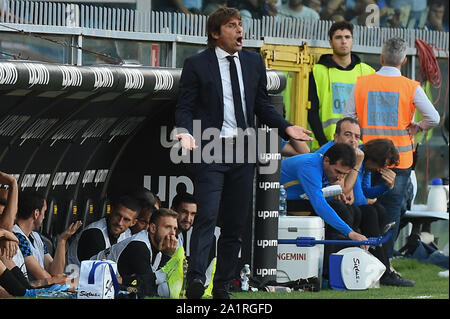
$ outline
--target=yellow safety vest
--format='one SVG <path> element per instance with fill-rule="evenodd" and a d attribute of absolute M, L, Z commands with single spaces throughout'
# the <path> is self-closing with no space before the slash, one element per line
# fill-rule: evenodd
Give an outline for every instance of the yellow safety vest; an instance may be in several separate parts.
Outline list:
<path fill-rule="evenodd" d="M 319 104 L 319 116 L 321 120 L 324 133 L 328 141 L 333 140 L 337 121 L 342 118 L 342 114 L 344 110 L 346 102 L 353 88 L 354 84 L 359 76 L 371 74 L 375 72 L 373 68 L 364 63 L 359 63 L 351 70 L 342 70 L 335 68 L 330 68 L 321 64 L 314 65 L 313 72 Z M 312 146 L 312 150 L 319 148 L 318 140 L 314 140 Z"/>

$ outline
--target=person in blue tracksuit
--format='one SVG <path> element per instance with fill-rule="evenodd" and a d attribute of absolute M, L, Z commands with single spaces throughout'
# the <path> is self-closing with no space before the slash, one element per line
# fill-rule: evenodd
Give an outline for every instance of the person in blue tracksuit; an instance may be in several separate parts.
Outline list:
<path fill-rule="evenodd" d="M 335 143 L 345 143 L 353 147 L 357 152 L 357 162 L 351 173 L 346 178 L 345 182 L 341 183 L 345 193 L 352 193 L 343 196 L 344 201 L 348 198 L 352 199 L 345 205 L 349 212 L 357 217 L 353 216 L 353 220 L 357 219 L 353 226 L 360 232 L 368 237 L 376 237 L 380 236 L 386 223 L 387 214 L 384 206 L 376 202 L 376 198 L 386 193 L 393 187 L 396 175 L 394 171 L 389 168 L 395 166 L 399 160 L 398 152 L 391 140 L 387 139 L 376 139 L 368 142 L 363 145 L 358 145 L 361 137 L 359 123 L 356 119 L 350 118 L 342 118 L 336 125 L 336 130 L 334 136 L 334 140 L 323 145 L 316 153 L 323 154 Z M 380 280 L 380 285 L 399 286 L 413 286 L 415 282 L 402 278 L 397 272 L 392 271 L 386 249 L 385 245 L 373 247 L 372 252 L 387 268 Z M 371 177 L 373 172 L 379 172 L 384 183 L 372 186 L 372 179 Z"/>
<path fill-rule="evenodd" d="M 285 187 L 287 194 L 287 199 L 288 211 L 309 211 L 314 215 L 320 216 L 325 221 L 325 239 L 337 239 L 366 240 L 365 236 L 357 232 L 352 228 L 353 222 L 353 215 L 347 211 L 345 206 L 337 201 L 332 202 L 328 202 L 323 195 L 322 188 L 332 183 L 336 183 L 345 177 L 352 169 L 355 165 L 356 157 L 354 149 L 347 144 L 341 143 L 337 143 L 329 148 L 324 154 L 312 153 L 296 155 L 282 160 L 281 165 L 281 184 Z M 324 255 L 324 274 L 328 266 L 328 257 L 331 252 L 336 251 L 335 245 L 326 245 Z M 308 200 L 300 199 L 301 194 L 307 194 Z"/>

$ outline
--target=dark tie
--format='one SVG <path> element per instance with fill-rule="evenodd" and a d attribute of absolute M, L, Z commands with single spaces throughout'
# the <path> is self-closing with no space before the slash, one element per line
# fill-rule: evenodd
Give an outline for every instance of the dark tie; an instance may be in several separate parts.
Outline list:
<path fill-rule="evenodd" d="M 234 56 L 228 56 L 226 57 L 230 63 L 230 72 L 232 88 L 234 105 L 235 115 L 237 127 L 244 129 L 248 128 L 247 127 L 242 106 L 242 102 L 239 83 L 236 65 L 234 60 Z"/>

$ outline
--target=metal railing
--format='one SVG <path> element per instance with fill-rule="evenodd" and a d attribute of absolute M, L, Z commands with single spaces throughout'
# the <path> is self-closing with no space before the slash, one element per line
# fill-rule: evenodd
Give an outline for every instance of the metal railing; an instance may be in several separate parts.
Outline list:
<path fill-rule="evenodd" d="M 6 0 L 0 2 L 0 24 L 13 24 L 34 25 L 33 32 L 49 32 L 46 27 L 65 27 L 107 31 L 118 31 L 125 32 L 174 35 L 206 38 L 206 24 L 207 16 L 169 12 L 144 11 L 78 4 L 70 4 L 38 1 Z M 244 20 L 245 40 L 267 41 L 284 42 L 288 44 L 302 43 L 307 40 L 311 46 L 328 46 L 328 30 L 333 22 L 321 20 L 309 21 L 278 16 L 276 17 L 264 17 L 260 20 L 256 19 Z M 400 36 L 407 41 L 410 49 L 414 51 L 414 43 L 416 38 L 426 41 L 437 50 L 443 52 L 448 56 L 449 33 L 445 32 L 415 29 L 399 29 L 375 27 L 356 26 L 354 33 L 354 46 L 372 53 L 374 48 L 380 48 L 386 39 L 395 36 Z M 182 41 L 190 41 L 184 37 Z M 133 38 L 140 37 L 135 34 Z"/>

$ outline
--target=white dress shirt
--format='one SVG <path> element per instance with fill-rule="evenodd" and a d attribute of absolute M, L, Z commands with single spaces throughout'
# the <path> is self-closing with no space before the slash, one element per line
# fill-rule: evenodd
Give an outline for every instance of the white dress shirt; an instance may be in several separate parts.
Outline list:
<path fill-rule="evenodd" d="M 218 61 L 221 78 L 223 92 L 224 112 L 224 121 L 221 130 L 220 137 L 229 137 L 236 136 L 237 125 L 235 115 L 232 89 L 230 71 L 230 63 L 226 57 L 231 55 L 219 47 L 216 46 L 215 51 Z M 239 83 L 242 102 L 243 111 L 246 122 L 247 123 L 246 105 L 243 79 L 241 66 L 238 53 L 237 51 L 234 55 L 235 57 L 235 61 Z"/>
<path fill-rule="evenodd" d="M 427 130 L 438 125 L 440 121 L 440 117 L 434 106 L 430 101 L 421 86 L 419 85 L 416 90 L 414 96 L 413 103 L 416 108 L 421 114 L 424 119 L 417 123 L 422 130 Z M 343 113 L 343 117 L 349 117 L 356 118 L 356 109 L 355 102 L 354 87 L 348 99 Z M 401 72 L 397 67 L 383 66 L 375 73 L 384 76 L 401 76 Z"/>

